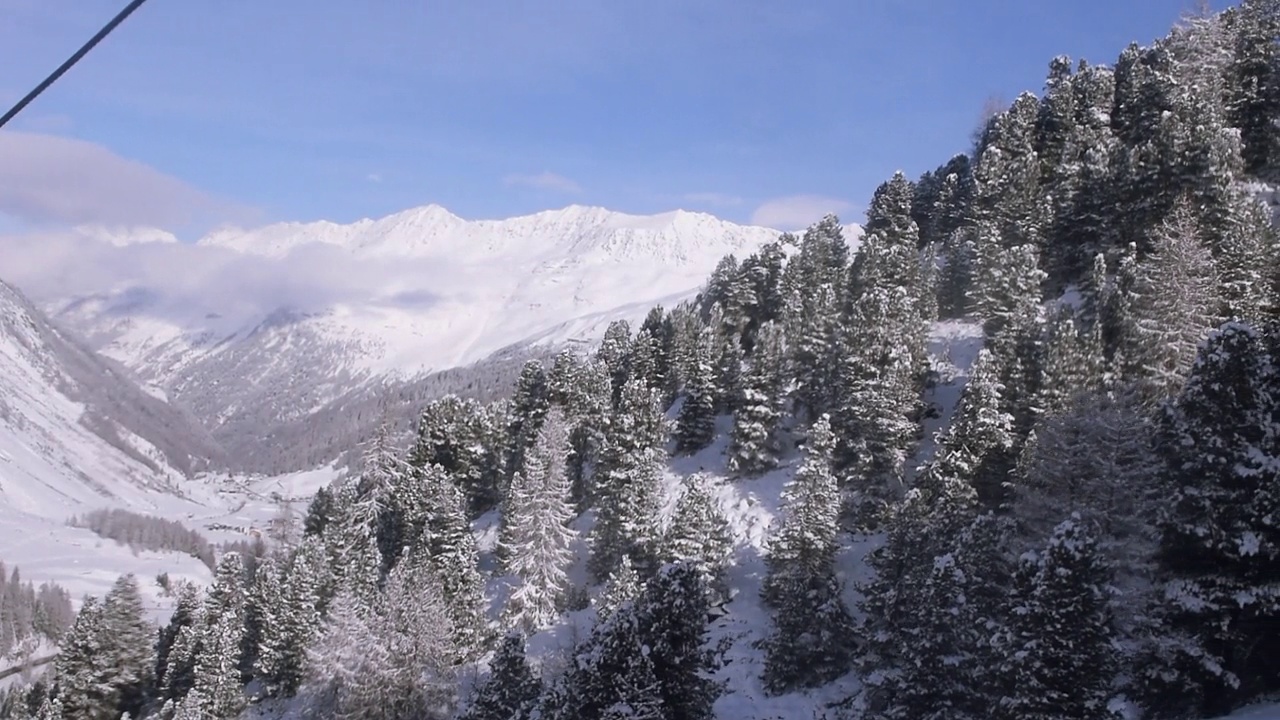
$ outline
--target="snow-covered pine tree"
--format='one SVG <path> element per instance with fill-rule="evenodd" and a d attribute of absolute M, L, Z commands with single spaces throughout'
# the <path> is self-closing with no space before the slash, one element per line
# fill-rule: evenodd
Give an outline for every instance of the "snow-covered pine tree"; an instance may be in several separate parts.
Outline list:
<path fill-rule="evenodd" d="M 742 392 L 743 351 L 740 342 L 734 334 L 725 330 L 726 325 L 718 306 L 714 311 L 709 325 L 714 338 L 715 367 L 714 371 L 717 403 L 717 411 L 723 413 L 731 413 L 735 411 Z"/>
<path fill-rule="evenodd" d="M 1002 585 L 1008 574 L 1001 557 L 1005 525 L 989 514 L 976 516 L 958 535 L 951 538 L 951 549 L 927 559 L 921 567 L 914 568 L 915 577 L 906 600 L 916 609 L 901 616 L 891 640 L 898 661 L 878 676 L 879 702 L 871 717 L 908 719 L 921 718 L 986 718 L 999 697 L 1000 685 L 990 638 L 999 635 L 1005 606 Z M 883 646 L 884 637 L 876 639 Z"/>
<path fill-rule="evenodd" d="M 749 368 L 742 381 L 734 415 L 734 424 L 728 449 L 727 465 L 732 472 L 747 476 L 758 475 L 777 467 L 780 451 L 780 442 L 778 436 L 781 413 L 783 386 L 782 364 L 783 360 L 782 329 L 771 322 L 760 326 Z"/>
<path fill-rule="evenodd" d="M 675 435 L 677 452 L 694 453 L 709 445 L 714 436 L 717 409 L 716 402 L 716 391 L 712 360 L 711 334 L 704 330 L 695 342 L 689 364 L 689 373 L 685 387 L 685 398 L 677 417 Z"/>
<path fill-rule="evenodd" d="M 100 622 L 106 674 L 100 681 L 111 690 L 106 704 L 117 712 L 139 717 L 153 686 L 154 657 L 153 646 L 155 630 L 144 616 L 142 601 L 136 579 L 132 574 L 120 576 L 106 596 L 102 608 Z"/>
<path fill-rule="evenodd" d="M 448 475 L 437 470 L 424 474 L 429 511 L 418 553 L 432 569 L 450 614 L 450 628 L 453 634 L 453 646 L 459 654 L 458 659 L 472 658 L 483 650 L 487 632 L 485 614 L 484 579 L 479 570 L 479 552 L 467 516 L 464 496 Z"/>
<path fill-rule="evenodd" d="M 196 586 L 188 582 L 182 582 L 175 591 L 176 600 L 173 611 L 167 624 L 159 630 L 155 646 L 156 661 L 153 675 L 155 687 L 161 689 L 161 699 L 173 699 L 174 695 L 168 694 L 167 690 L 171 688 L 177 690 L 179 696 L 187 691 L 190 685 L 188 681 L 180 681 L 174 684 L 169 677 L 170 670 L 174 665 L 170 660 L 180 634 L 184 629 L 200 623 L 200 595 Z"/>
<path fill-rule="evenodd" d="M 1090 528 L 1096 528 L 1099 550 L 1114 569 L 1114 584 L 1121 595 L 1117 603 L 1118 627 L 1126 631 L 1145 602 L 1141 599 L 1149 585 L 1150 560 L 1155 550 L 1156 509 L 1168 498 L 1151 445 L 1150 419 L 1132 392 L 1082 394 L 1064 413 L 1045 417 L 1037 426 L 1035 444 L 1027 443 L 1017 483 L 1012 515 L 1017 519 L 1026 543 L 1038 543 L 1051 534 L 1059 520 L 1076 512 Z"/>
<path fill-rule="evenodd" d="M 533 449 L 526 460 L 525 473 L 518 488 L 513 482 L 513 493 L 506 506 L 512 514 L 505 522 L 506 570 L 517 578 L 517 584 L 505 610 L 506 624 L 524 633 L 533 633 L 554 622 L 562 607 L 569 585 L 568 568 L 573 559 L 571 546 L 577 534 L 568 524 L 574 515 L 570 500 L 567 470 L 564 459 L 568 443 L 567 425 L 554 409 L 541 431 Z"/>
<path fill-rule="evenodd" d="M 910 444 L 916 439 L 921 401 L 918 384 L 921 367 L 917 363 L 918 319 L 905 289 L 869 285 L 857 298 L 836 345 L 834 401 L 831 423 L 838 439 L 835 457 L 836 467 L 852 496 L 852 504 L 860 521 L 871 525 L 886 502 L 896 495 L 901 484 L 903 466 Z M 873 253 L 875 245 L 863 246 L 862 258 Z"/>
<path fill-rule="evenodd" d="M 657 395 L 640 380 L 631 380 L 624 386 L 619 403 L 605 438 L 597 471 L 597 518 L 592 530 L 589 568 L 597 580 L 602 580 L 610 574 L 624 554 L 630 556 L 633 564 L 644 576 L 653 573 L 653 557 L 659 537 L 653 522 L 658 507 L 666 423 L 658 405 Z"/>
<path fill-rule="evenodd" d="M 816 687 L 848 671 L 852 646 L 852 623 L 835 581 L 834 564 L 841 496 L 831 466 L 835 443 L 827 416 L 823 416 L 811 427 L 804 461 L 783 492 L 782 521 L 769 545 L 768 572 L 762 591 L 762 598 L 773 610 L 773 631 L 764 642 L 766 661 L 763 682 L 771 692 L 779 693 L 800 687 Z"/>
<path fill-rule="evenodd" d="M 835 373 L 838 345 L 835 341 L 840 324 L 839 305 L 834 284 L 824 284 L 815 286 L 800 286 L 795 289 L 796 299 L 784 320 L 787 336 L 787 375 L 795 379 L 796 386 L 795 395 L 801 408 L 809 418 L 815 418 L 831 410 L 834 406 Z M 801 261 L 797 258 L 792 260 L 789 268 Z"/>
<path fill-rule="evenodd" d="M 1265 339 L 1248 326 L 1228 322 L 1211 335 L 1201 349 L 1181 394 L 1164 411 L 1157 445 L 1172 494 L 1161 519 L 1161 550 L 1158 557 L 1163 585 L 1157 616 L 1162 619 L 1169 635 L 1186 641 L 1156 658 L 1158 662 L 1146 672 L 1155 712 L 1166 713 L 1180 707 L 1208 716 L 1226 714 L 1247 698 L 1280 689 L 1273 660 L 1280 655 L 1280 594 L 1276 592 L 1274 578 L 1280 577 L 1280 531 L 1271 519 L 1280 505 L 1280 448 L 1275 431 L 1280 410 L 1276 364 Z"/>
<path fill-rule="evenodd" d="M 1152 252 L 1136 269 L 1131 319 L 1121 351 L 1126 362 L 1125 377 L 1139 382 L 1144 396 L 1156 403 L 1178 392 L 1195 358 L 1197 346 L 1215 324 L 1214 315 L 1217 304 L 1217 290 L 1212 257 L 1201 241 L 1196 222 L 1189 208 L 1183 205 L 1152 234 Z"/>
<path fill-rule="evenodd" d="M 710 668 L 704 648 L 709 607 L 709 599 L 703 573 L 695 564 L 677 561 L 664 566 L 648 584 L 636 608 L 645 643 L 642 649 L 652 662 L 662 703 L 662 719 L 667 720 L 712 720 L 712 707 L 716 694 L 715 684 L 708 676 Z"/>
<path fill-rule="evenodd" d="M 500 422 L 495 408 L 486 408 L 473 399 L 461 399 L 453 394 L 427 403 L 419 420 L 418 435 L 409 457 L 409 464 L 417 470 L 433 464 L 438 465 L 453 478 L 466 495 L 470 512 L 476 514 L 486 511 L 500 501 L 500 479 L 503 458 L 502 447 L 506 440 L 506 422 Z"/>
<path fill-rule="evenodd" d="M 1033 405 L 1041 419 L 1065 412 L 1079 395 L 1100 392 L 1105 380 L 1101 343 L 1097 335 L 1091 328 L 1082 328 L 1077 321 L 1077 313 L 1073 308 L 1063 305 L 1050 319 L 1046 327 L 1042 367 L 1043 377 Z"/>
<path fill-rule="evenodd" d="M 102 629 L 103 607 L 96 597 L 86 596 L 73 625 L 63 640 L 61 650 L 56 660 L 57 694 L 64 716 L 90 720 L 115 718 L 118 714 L 113 702 L 113 688 L 106 682 L 111 658 L 106 651 L 107 640 Z"/>
<path fill-rule="evenodd" d="M 299 546 L 291 558 L 286 572 L 281 575 L 275 602 L 266 604 L 265 619 L 258 657 L 257 672 L 270 693 L 285 697 L 295 695 L 305 674 L 306 651 L 321 623 L 320 609 L 325 579 L 330 572 L 322 543 L 308 537 Z"/>
<path fill-rule="evenodd" d="M 999 669 L 1003 694 L 994 717 L 1010 720 L 1055 720 L 1059 718 L 1105 718 L 1118 663 L 1109 608 L 1110 569 L 1086 523 L 1076 514 L 1056 527 L 1042 552 L 1025 554 L 1016 573 L 1006 636 L 999 641 L 1004 657 Z"/>
<path fill-rule="evenodd" d="M 874 577 L 862 587 L 864 619 L 860 634 L 865 643 L 857 664 L 868 679 L 866 692 L 870 707 L 882 711 L 896 706 L 907 665 L 906 645 L 915 635 L 921 621 L 920 600 L 927 580 L 935 570 L 935 559 L 954 550 L 958 538 L 978 512 L 978 497 L 971 484 L 965 480 L 941 472 L 937 463 L 924 470 L 902 501 L 891 506 L 885 522 L 886 541 L 867 556 L 867 563 L 874 571 Z"/>
<path fill-rule="evenodd" d="M 623 386 L 630 376 L 628 360 L 631 343 L 631 331 L 629 323 L 624 320 L 615 320 L 608 326 L 596 354 L 596 359 L 604 365 L 605 370 L 611 381 L 611 402 L 616 405 Z"/>
<path fill-rule="evenodd" d="M 979 352 L 952 423 L 938 438 L 939 448 L 930 468 L 926 468 L 925 473 L 938 473 L 943 477 L 961 480 L 972 485 L 981 501 L 988 507 L 998 508 L 1007 501 L 1009 474 L 1014 462 L 1014 436 L 1012 415 L 1002 409 L 1002 384 L 998 376 L 997 360 L 985 349 Z"/>
<path fill-rule="evenodd" d="M 642 590 L 643 584 L 629 557 L 624 555 L 607 578 L 605 585 L 596 603 L 597 615 L 602 620 L 610 616 L 626 603 L 633 602 L 639 598 Z"/>
<path fill-rule="evenodd" d="M 164 665 L 158 664 L 157 678 L 162 699 L 176 703 L 186 696 L 195 684 L 196 662 L 203 647 L 203 632 L 206 622 L 204 600 L 193 585 L 185 585 L 179 596 L 179 604 L 165 632 L 160 635 L 157 656 L 164 658 Z M 166 652 L 166 641 L 171 640 Z"/>
<path fill-rule="evenodd" d="M 459 654 L 453 643 L 451 612 L 423 549 L 409 552 L 389 574 L 386 591 L 374 597 L 371 605 L 345 590 L 335 598 L 324 628 L 308 653 L 307 680 L 301 692 L 308 711 L 314 715 L 369 720 L 443 719 L 451 716 L 455 692 L 452 666 Z"/>
<path fill-rule="evenodd" d="M 1275 39 L 1280 33 L 1280 10 L 1269 0 L 1244 0 L 1227 19 L 1231 53 L 1226 69 L 1226 110 L 1229 124 L 1240 131 L 1246 172 L 1267 179 L 1273 178 L 1280 161 L 1280 133 L 1272 122 L 1280 112 L 1280 55 L 1275 46 Z"/>
<path fill-rule="evenodd" d="M 459 720 L 530 720 L 542 690 L 542 683 L 531 671 L 526 659 L 524 638 L 518 633 L 512 632 L 503 639 L 490 662 L 490 674 L 480 686 L 470 704 L 460 716 Z"/>
<path fill-rule="evenodd" d="M 244 566 L 239 552 L 229 552 L 218 562 L 213 583 L 205 599 L 199 651 L 195 657 L 195 671 L 192 692 L 197 692 L 204 700 L 206 713 L 213 718 L 228 719 L 237 717 L 245 704 L 239 664 L 243 644 L 246 591 L 244 587 Z"/>
<path fill-rule="evenodd" d="M 551 405 L 546 372 L 539 360 L 531 359 L 524 364 L 511 399 L 509 423 L 507 429 L 508 444 L 504 478 L 500 492 L 504 496 L 511 477 L 523 468 L 524 458 L 534 442 Z"/>
<path fill-rule="evenodd" d="M 729 524 L 709 486 L 709 479 L 705 474 L 697 473 L 685 478 L 684 489 L 677 502 L 674 514 L 664 537 L 664 561 L 687 561 L 700 571 L 714 600 L 724 599 L 728 592 L 724 575 L 733 555 L 733 540 L 729 532 Z"/>

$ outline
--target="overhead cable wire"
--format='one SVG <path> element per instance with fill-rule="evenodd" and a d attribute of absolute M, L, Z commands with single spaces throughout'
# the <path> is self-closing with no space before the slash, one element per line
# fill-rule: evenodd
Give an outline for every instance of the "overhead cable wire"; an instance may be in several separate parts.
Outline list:
<path fill-rule="evenodd" d="M 133 0 L 60 66 L 0 118 L 0 129 L 64 74 L 147 0 Z"/>

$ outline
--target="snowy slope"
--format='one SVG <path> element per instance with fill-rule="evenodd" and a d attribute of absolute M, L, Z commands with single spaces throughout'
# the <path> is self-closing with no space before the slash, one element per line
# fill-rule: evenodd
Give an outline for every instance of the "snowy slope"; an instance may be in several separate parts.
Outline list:
<path fill-rule="evenodd" d="M 131 507 L 150 507 L 156 494 L 178 494 L 185 475 L 199 469 L 218 451 L 194 420 L 141 390 L 122 372 L 68 338 L 13 288 L 0 281 L 0 509 L 60 520 L 81 509 L 110 504 Z"/>

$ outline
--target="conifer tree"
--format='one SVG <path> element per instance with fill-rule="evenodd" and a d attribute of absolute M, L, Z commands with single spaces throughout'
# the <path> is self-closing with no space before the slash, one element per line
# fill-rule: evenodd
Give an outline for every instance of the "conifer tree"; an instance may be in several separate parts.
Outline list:
<path fill-rule="evenodd" d="M 716 391 L 713 372 L 711 338 L 710 333 L 703 331 L 697 338 L 689 363 L 689 373 L 685 387 L 685 397 L 676 421 L 676 448 L 678 452 L 695 453 L 709 445 L 714 436 L 716 415 Z"/>
<path fill-rule="evenodd" d="M 728 522 L 711 491 L 708 477 L 700 472 L 686 478 L 684 490 L 677 501 L 673 518 L 665 536 L 665 561 L 686 561 L 702 573 L 705 582 L 715 598 L 723 597 L 727 591 L 724 574 L 733 554 L 733 540 L 728 531 Z"/>
<path fill-rule="evenodd" d="M 480 687 L 470 705 L 461 716 L 459 720 L 527 720 L 531 717 L 542 690 L 542 684 L 529 668 L 525 655 L 525 643 L 523 637 L 517 633 L 510 633 L 501 642 L 490 664 L 490 675 Z"/>
<path fill-rule="evenodd" d="M 639 598 L 642 588 L 641 580 L 634 568 L 629 557 L 624 555 L 619 561 L 615 569 L 610 573 L 596 606 L 598 618 L 604 619 L 616 612 L 625 604 L 633 602 Z"/>
<path fill-rule="evenodd" d="M 320 607 L 325 575 L 329 572 L 323 546 L 318 542 L 307 538 L 299 547 L 290 560 L 287 572 L 280 576 L 275 602 L 268 602 L 265 607 L 264 624 L 257 662 L 257 671 L 270 693 L 285 697 L 294 695 L 300 686 L 305 673 L 306 649 L 313 639 L 321 621 Z"/>
<path fill-rule="evenodd" d="M 718 412 L 731 413 L 736 411 L 742 392 L 743 351 L 739 341 L 733 334 L 722 329 L 717 331 L 715 321 L 718 314 L 714 317 L 711 327 L 714 333 L 716 361 L 714 372 Z"/>
<path fill-rule="evenodd" d="M 1280 605 L 1270 579 L 1280 573 L 1280 534 L 1271 519 L 1277 506 L 1277 462 L 1280 452 L 1273 430 L 1278 411 L 1275 361 L 1264 340 L 1250 327 L 1229 322 L 1212 334 L 1201 349 L 1181 395 L 1164 411 L 1157 445 L 1172 493 L 1162 518 L 1159 563 L 1164 583 L 1158 613 L 1171 637 L 1184 637 L 1185 643 L 1159 658 L 1147 679 L 1154 696 L 1163 700 L 1154 712 L 1168 711 L 1165 701 L 1196 708 L 1205 716 L 1227 713 L 1252 694 L 1276 690 L 1274 659 L 1280 651 Z"/>
<path fill-rule="evenodd" d="M 1184 206 L 1164 224 L 1154 236 L 1155 243 L 1149 258 L 1136 269 L 1130 320 L 1125 337 L 1123 351 L 1126 377 L 1140 382 L 1145 396 L 1156 402 L 1177 391 L 1189 371 L 1199 344 L 1213 326 L 1217 291 L 1211 256 L 1200 240 L 1195 221 Z"/>
<path fill-rule="evenodd" d="M 734 417 L 734 425 L 728 450 L 728 466 L 732 472 L 742 475 L 757 475 L 777 467 L 779 451 L 778 425 L 781 419 L 782 371 L 782 358 L 783 354 L 781 329 L 771 322 L 760 327 L 749 370 L 743 379 Z"/>
<path fill-rule="evenodd" d="M 540 361 L 533 359 L 526 362 L 517 381 L 511 404 L 511 418 L 507 430 L 509 444 L 505 476 L 508 481 L 513 474 L 523 468 L 524 458 L 535 440 L 550 407 L 550 398 L 546 373 Z"/>
<path fill-rule="evenodd" d="M 231 551 L 223 557 L 216 568 L 214 582 L 205 600 L 200 645 L 195 658 L 194 684 L 192 690 L 204 699 L 206 713 L 216 718 L 236 718 L 245 705 L 239 663 L 243 643 L 246 594 L 244 586 L 244 566 L 239 553 Z"/>
<path fill-rule="evenodd" d="M 431 569 L 450 615 L 453 646 L 462 658 L 471 658 L 480 651 L 485 640 L 486 627 L 485 616 L 484 579 L 478 570 L 479 556 L 476 541 L 467 518 L 465 500 L 460 490 L 446 474 L 436 471 L 424 475 L 428 512 L 425 522 L 426 527 L 416 555 L 425 556 L 420 560 Z"/>
<path fill-rule="evenodd" d="M 63 642 L 55 665 L 58 681 L 57 699 L 61 702 L 63 716 L 93 720 L 97 718 L 111 718 L 117 715 L 113 701 L 113 689 L 106 681 L 110 659 L 106 649 L 107 639 L 103 632 L 103 607 L 96 597 L 86 596 L 74 623 Z"/>
<path fill-rule="evenodd" d="M 567 425 L 553 413 L 544 426 L 526 464 L 525 474 L 519 487 L 514 485 L 509 509 L 513 516 L 506 521 L 507 571 L 519 579 L 505 612 L 507 624 L 523 632 L 532 633 L 552 623 L 560 610 L 569 585 L 568 568 L 573 559 L 571 547 L 577 533 L 567 526 L 573 515 L 569 495 L 568 474 L 563 460 L 568 443 Z"/>
<path fill-rule="evenodd" d="M 851 645 L 852 622 L 841 599 L 833 569 L 839 513 L 839 492 L 831 467 L 835 441 L 825 415 L 811 427 L 805 458 L 794 479 L 784 488 L 782 521 L 769 545 L 768 572 L 761 595 L 773 611 L 773 633 L 765 640 L 766 665 L 763 681 L 771 692 L 778 693 L 801 687 L 813 687 L 834 679 L 849 669 Z"/>
<path fill-rule="evenodd" d="M 624 320 L 616 320 L 608 326 L 596 354 L 596 359 L 603 364 L 605 370 L 611 381 L 611 397 L 613 406 L 617 404 L 622 387 L 630 376 L 628 364 L 629 351 L 631 346 L 631 326 Z"/>
<path fill-rule="evenodd" d="M 106 596 L 102 608 L 100 632 L 102 632 L 107 674 L 99 681 L 110 688 L 108 703 L 119 713 L 127 713 L 137 718 L 148 700 L 153 681 L 154 658 L 152 645 L 154 630 L 144 617 L 142 601 L 136 580 L 132 574 L 120 576 Z"/>
<path fill-rule="evenodd" d="M 995 717 L 1022 720 L 1106 717 L 1109 713 L 1107 705 L 1118 660 L 1113 642 L 1109 604 L 1109 569 L 1092 535 L 1077 514 L 1057 526 L 1042 553 L 1024 555 L 1014 579 L 1014 592 L 1007 635 L 1002 641 L 1004 658 L 999 669 L 1004 692 Z"/>
<path fill-rule="evenodd" d="M 652 521 L 658 507 L 665 425 L 655 393 L 641 381 L 633 380 L 626 384 L 604 442 L 599 465 L 597 519 L 592 531 L 590 569 L 597 579 L 606 578 L 623 555 L 630 556 L 634 565 L 644 574 L 652 573 L 652 557 L 658 537 Z"/>
<path fill-rule="evenodd" d="M 1014 447 L 1013 417 L 1003 409 L 1002 396 L 1003 386 L 998 376 L 998 367 L 993 355 L 984 349 L 978 355 L 951 425 L 939 437 L 939 448 L 932 467 L 925 470 L 969 483 L 988 507 L 999 507 L 1006 500 L 1008 475 L 1012 467 Z"/>
<path fill-rule="evenodd" d="M 175 683 L 170 677 L 171 669 L 177 669 L 171 661 L 171 655 L 175 650 L 179 636 L 184 630 L 198 624 L 200 619 L 200 593 L 193 584 L 184 582 L 175 590 L 176 600 L 174 610 L 167 623 L 159 632 L 155 646 L 156 654 L 156 663 L 153 677 L 156 687 L 164 691 L 162 695 L 163 699 L 172 699 L 176 696 L 166 691 L 170 689 L 177 690 L 179 695 L 189 690 L 189 682 L 181 680 Z"/>

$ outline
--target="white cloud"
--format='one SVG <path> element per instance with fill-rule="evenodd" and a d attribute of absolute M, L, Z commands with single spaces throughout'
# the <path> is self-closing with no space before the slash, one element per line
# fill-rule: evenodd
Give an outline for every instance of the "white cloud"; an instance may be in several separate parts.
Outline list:
<path fill-rule="evenodd" d="M 382 183 L 383 179 L 382 175 L 378 173 L 369 173 L 366 177 L 366 181 L 373 183 Z"/>
<path fill-rule="evenodd" d="M 463 266 L 446 258 L 354 257 L 344 248 L 322 243 L 300 245 L 282 258 L 245 254 L 223 247 L 179 242 L 155 231 L 136 242 L 122 242 L 97 227 L 64 231 L 48 231 L 0 236 L 0 278 L 17 286 L 39 303 L 98 295 L 112 295 L 131 288 L 157 301 L 144 311 L 158 318 L 190 323 L 214 312 L 231 322 L 243 322 L 284 306 L 305 312 L 325 310 L 337 304 L 374 302 L 389 307 L 418 308 L 440 301 L 440 297 L 460 298 L 482 283 L 479 275 L 492 269 Z"/>
<path fill-rule="evenodd" d="M 37 133 L 0 131 L 0 212 L 27 222 L 68 225 L 91 224 L 158 227 L 172 229 L 192 223 L 244 220 L 253 216 L 251 210 L 220 199 L 143 163 L 122 157 L 102 146 L 82 140 Z"/>
<path fill-rule="evenodd" d="M 827 214 L 848 214 L 854 209 L 854 205 L 846 200 L 816 195 L 797 195 L 772 199 L 761 204 L 752 214 L 750 220 L 751 224 L 787 231 L 801 230 L 818 221 Z"/>
<path fill-rule="evenodd" d="M 532 175 L 518 174 L 507 175 L 503 180 L 504 184 L 510 186 L 519 186 L 571 194 L 581 193 L 582 189 L 578 183 L 566 177 L 548 171 Z"/>
<path fill-rule="evenodd" d="M 740 197 L 723 193 L 711 192 L 704 192 L 700 193 L 688 193 L 683 196 L 684 201 L 697 204 L 721 207 L 732 207 L 741 205 L 744 200 Z"/>

